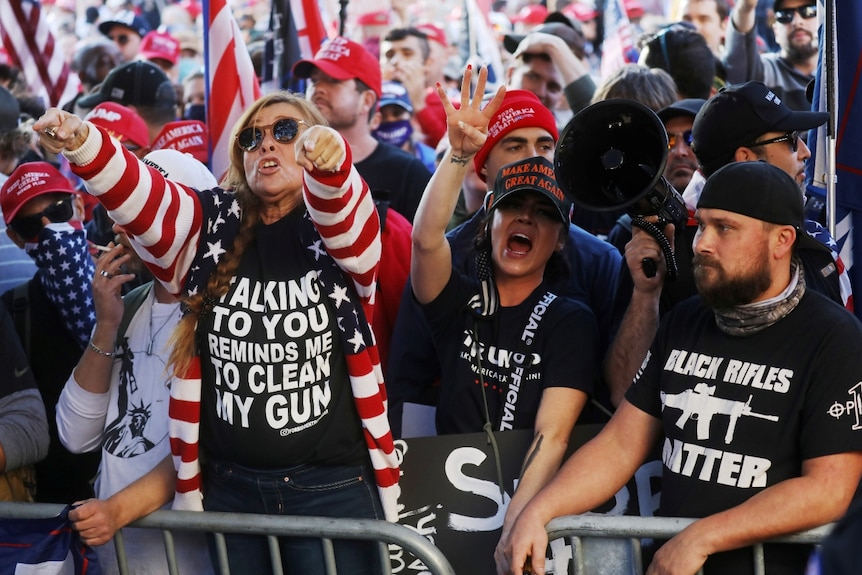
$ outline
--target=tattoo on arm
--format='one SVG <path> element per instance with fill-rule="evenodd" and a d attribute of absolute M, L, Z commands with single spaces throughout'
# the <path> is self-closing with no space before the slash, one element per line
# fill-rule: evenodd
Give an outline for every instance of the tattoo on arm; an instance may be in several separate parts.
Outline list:
<path fill-rule="evenodd" d="M 541 434 L 535 438 L 533 449 L 529 452 L 525 460 L 519 477 L 519 481 L 523 478 L 526 472 L 531 464 L 538 455 L 541 449 L 542 444 L 543 440 L 543 435 Z"/>
<path fill-rule="evenodd" d="M 471 160 L 472 156 L 470 155 L 457 155 L 453 154 L 451 157 L 450 162 L 457 165 L 462 165 L 460 166 L 466 165 Z"/>

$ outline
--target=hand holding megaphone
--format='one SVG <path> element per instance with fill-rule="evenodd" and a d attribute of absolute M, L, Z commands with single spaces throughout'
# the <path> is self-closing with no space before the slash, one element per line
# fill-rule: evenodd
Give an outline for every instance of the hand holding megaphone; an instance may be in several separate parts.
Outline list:
<path fill-rule="evenodd" d="M 625 255 L 626 263 L 631 271 L 632 279 L 637 289 L 644 292 L 648 292 L 661 287 L 669 272 L 668 260 L 665 256 L 665 251 L 669 249 L 671 254 L 673 253 L 675 226 L 667 223 L 659 232 L 659 240 L 654 236 L 652 231 L 648 231 L 637 225 L 632 226 L 632 239 L 625 245 Z M 657 216 L 649 216 L 643 219 L 658 230 L 657 224 L 660 224 Z"/>
<path fill-rule="evenodd" d="M 654 237 L 660 251 L 653 256 L 644 256 L 636 265 L 649 279 L 657 276 L 659 260 L 664 260 L 667 279 L 674 280 L 677 274 L 675 258 L 665 230 L 666 224 L 683 225 L 687 217 L 687 209 L 681 196 L 663 177 L 668 143 L 665 127 L 654 111 L 639 102 L 623 99 L 611 99 L 595 103 L 578 112 L 563 130 L 557 143 L 554 163 L 557 182 L 565 194 L 579 207 L 596 211 L 607 211 L 625 208 L 632 217 L 633 228 L 644 229 Z M 646 216 L 657 216 L 651 222 Z"/>

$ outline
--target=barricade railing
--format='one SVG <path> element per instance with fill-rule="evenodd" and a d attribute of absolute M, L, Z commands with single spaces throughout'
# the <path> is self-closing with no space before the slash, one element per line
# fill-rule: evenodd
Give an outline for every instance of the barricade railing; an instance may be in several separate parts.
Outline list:
<path fill-rule="evenodd" d="M 287 516 L 215 512 L 196 512 L 159 510 L 130 524 L 130 527 L 157 529 L 163 532 L 170 575 L 179 575 L 173 541 L 173 531 L 195 531 L 213 533 L 218 554 L 216 572 L 225 575 L 229 574 L 224 534 L 262 535 L 267 538 L 275 575 L 283 574 L 277 536 L 293 536 L 320 539 L 324 554 L 327 575 L 337 575 L 332 542 L 336 540 L 354 540 L 377 541 L 382 573 L 391 574 L 389 545 L 396 545 L 421 560 L 431 575 L 455 575 L 455 571 L 442 552 L 426 538 L 404 526 L 380 520 Z M 47 518 L 58 515 L 65 506 L 52 504 L 0 502 L 0 518 L 13 519 Z M 121 575 L 128 573 L 121 529 L 114 538 Z"/>
<path fill-rule="evenodd" d="M 644 569 L 641 559 L 641 539 L 670 539 L 696 520 L 687 518 L 587 515 L 572 515 L 554 519 L 545 527 L 550 541 L 566 538 L 572 551 L 572 575 L 586 575 L 588 572 L 585 548 L 585 542 L 596 540 L 613 540 L 626 548 L 622 550 L 630 564 L 630 571 L 625 571 L 634 575 L 643 575 Z M 831 531 L 835 524 L 829 524 L 817 528 L 769 540 L 770 543 L 819 544 Z M 763 544 L 753 545 L 753 569 L 755 575 L 764 575 L 765 570 Z M 599 548 L 596 552 L 606 555 L 593 563 L 608 563 L 615 560 L 619 561 L 621 549 L 618 545 L 615 549 Z M 556 571 L 554 575 L 565 575 Z"/>

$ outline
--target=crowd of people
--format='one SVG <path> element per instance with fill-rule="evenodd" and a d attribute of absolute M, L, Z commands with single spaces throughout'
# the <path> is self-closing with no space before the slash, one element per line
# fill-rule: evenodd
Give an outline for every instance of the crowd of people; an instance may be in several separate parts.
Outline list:
<path fill-rule="evenodd" d="M 431 406 L 436 434 L 532 432 L 489 570 L 502 574 L 544 573 L 548 520 L 595 509 L 612 497 L 657 448 L 663 465 L 659 515 L 698 519 L 675 537 L 644 548 L 648 573 L 752 573 L 752 544 L 841 519 L 851 506 L 862 474 L 862 435 L 851 414 L 862 373 L 862 325 L 854 314 L 852 290 L 834 240 L 806 205 L 807 138 L 829 115 L 811 110 L 810 93 L 818 52 L 818 12 L 815 0 L 625 0 L 635 43 L 615 69 L 603 65 L 603 11 L 589 0 L 549 3 L 496 1 L 486 18 L 504 67 L 502 78 L 475 54 L 464 54 L 463 30 L 437 6 L 393 0 L 390 10 L 361 13 L 288 72 L 303 91 L 271 90 L 245 109 L 232 129 L 227 173 L 211 172 L 200 7 L 196 0 L 165 3 L 107 0 L 84 7 L 60 0 L 47 6 L 56 37 L 74 39 L 68 62 L 83 87 L 73 99 L 51 108 L 36 98 L 9 53 L 0 53 L 0 261 L 3 375 L 0 393 L 0 499 L 75 504 L 68 517 L 84 543 L 96 547 L 105 573 L 119 572 L 112 540 L 119 529 L 159 508 L 398 520 L 399 469 L 395 440 L 409 435 L 405 405 Z M 271 572 L 269 543 L 258 535 L 225 536 L 231 572 Z M 125 542 L 133 574 L 167 572 L 161 541 L 145 530 L 125 530 Z M 326 561 L 315 539 L 282 538 L 278 549 L 287 573 L 324 573 Z M 207 537 L 185 534 L 176 541 L 181 572 L 212 573 L 219 551 Z M 338 573 L 379 573 L 378 547 L 369 542 L 336 541 Z M 258 2 L 233 7 L 258 73 L 265 16 Z M 805 573 L 810 547 L 765 546 L 766 573 Z M 565 459 L 573 428 L 586 422 L 604 425 L 599 435 Z"/>

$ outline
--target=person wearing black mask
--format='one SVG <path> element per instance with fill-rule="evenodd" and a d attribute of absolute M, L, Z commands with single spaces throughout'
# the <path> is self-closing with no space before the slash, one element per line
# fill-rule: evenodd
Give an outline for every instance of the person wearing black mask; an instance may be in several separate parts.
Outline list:
<path fill-rule="evenodd" d="M 206 111 L 205 104 L 206 98 L 204 73 L 201 69 L 188 75 L 183 81 L 183 113 L 182 115 L 184 120 L 196 120 L 206 123 Z"/>
<path fill-rule="evenodd" d="M 382 83 L 382 93 L 378 106 L 377 127 L 372 130 L 372 134 L 377 140 L 400 148 L 413 154 L 423 162 L 429 171 L 433 173 L 436 167 L 436 157 L 435 150 L 418 139 L 413 123 L 413 113 L 414 109 L 406 89 L 400 82 L 391 81 Z"/>

